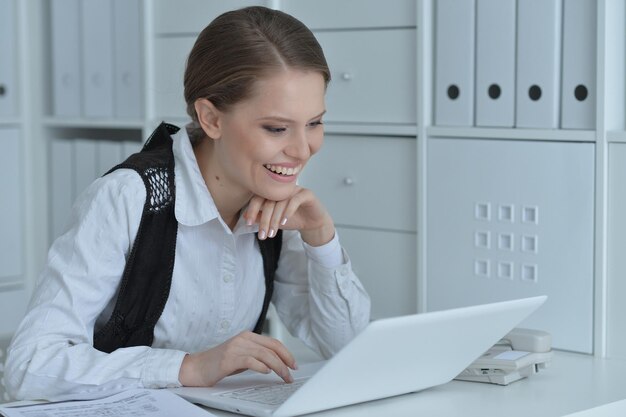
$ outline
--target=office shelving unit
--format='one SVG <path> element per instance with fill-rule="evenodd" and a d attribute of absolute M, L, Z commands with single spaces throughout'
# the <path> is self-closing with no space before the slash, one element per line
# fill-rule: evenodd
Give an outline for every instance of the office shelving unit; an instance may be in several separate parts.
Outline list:
<path fill-rule="evenodd" d="M 434 230 L 432 219 L 428 212 L 430 193 L 427 176 L 433 142 L 445 138 L 461 140 L 487 140 L 503 144 L 521 142 L 563 144 L 567 146 L 586 143 L 592 162 L 593 191 L 588 194 L 593 208 L 591 223 L 593 247 L 578 253 L 587 259 L 587 270 L 577 278 L 585 281 L 585 292 L 576 295 L 586 299 L 587 307 L 573 305 L 568 308 L 575 315 L 584 307 L 588 322 L 584 326 L 569 315 L 562 318 L 559 327 L 585 333 L 586 342 L 576 348 L 556 338 L 555 345 L 565 349 L 592 352 L 597 355 L 626 356 L 626 340 L 618 322 L 624 311 L 619 301 L 624 294 L 623 275 L 626 270 L 620 253 L 624 246 L 621 240 L 624 228 L 623 214 L 624 204 L 619 190 L 621 158 L 620 152 L 623 140 L 625 106 L 624 85 L 624 58 L 626 49 L 624 43 L 624 6 L 620 1 L 605 0 L 595 2 L 597 9 L 597 46 L 595 59 L 596 77 L 596 123 L 593 129 L 582 130 L 564 129 L 539 129 L 452 127 L 435 126 L 433 112 L 435 71 L 433 67 L 434 50 L 436 43 L 433 19 L 437 1 L 419 1 L 418 26 L 418 74 L 420 87 L 418 121 L 418 232 L 418 303 L 422 311 L 432 308 L 432 286 L 428 283 L 437 277 L 430 276 L 432 263 L 441 263 L 441 259 L 433 254 L 432 242 Z M 556 281 L 559 288 L 554 289 L 555 295 L 571 294 L 572 276 L 557 272 L 560 266 L 565 267 L 575 259 L 560 258 L 555 252 L 558 262 L 554 266 L 555 276 L 540 275 L 540 279 Z M 513 295 L 502 288 L 510 284 L 493 281 L 494 293 Z M 568 241 L 568 233 L 555 237 L 560 239 L 564 249 L 573 242 Z M 466 299 L 481 299 L 478 294 L 466 294 Z M 467 251 L 473 243 L 473 236 L 468 236 Z M 572 221 L 571 228 L 578 228 L 582 222 Z M 568 210 L 571 203 L 565 200 L 563 210 Z M 468 279 L 475 278 L 468 273 L 462 277 Z M 540 188 L 546 184 L 527 184 Z M 522 289 L 520 295 L 533 293 Z M 541 263 L 539 271 L 547 269 Z M 542 316 L 533 323 L 544 321 Z M 556 336 L 559 330 L 550 329 Z M 454 291 L 452 284 L 448 291 Z M 482 299 L 491 298 L 487 294 Z M 574 189 L 579 185 L 571 184 Z"/>
<path fill-rule="evenodd" d="M 24 234 L 21 283 L 27 295 L 43 262 L 50 238 L 58 231 L 47 214 L 53 199 L 49 182 L 53 167 L 47 157 L 54 141 L 76 138 L 109 139 L 139 144 L 162 119 L 181 125 L 187 121 L 182 96 L 182 74 L 185 58 L 197 33 L 216 15 L 227 9 L 256 4 L 282 9 L 297 16 L 310 26 L 325 48 L 334 78 L 327 97 L 326 146 L 303 175 L 302 183 L 315 189 L 334 215 L 341 239 L 366 287 L 372 293 L 374 318 L 532 294 L 548 289 L 555 301 L 574 290 L 576 302 L 546 308 L 530 325 L 550 324 L 558 348 L 626 358 L 626 334 L 618 321 L 626 312 L 620 300 L 626 293 L 626 257 L 621 255 L 626 227 L 626 198 L 619 186 L 626 160 L 626 90 L 624 78 L 626 63 L 626 6 L 619 0 L 597 0 L 596 81 L 596 121 L 594 129 L 536 129 L 441 126 L 435 124 L 435 14 L 438 0 L 353 1 L 243 0 L 233 2 L 141 0 L 142 115 L 131 119 L 54 116 L 52 80 L 46 69 L 50 67 L 50 0 L 19 2 L 12 0 L 15 4 L 19 111 L 13 116 L 0 118 L 0 128 L 15 128 L 20 132 L 24 188 L 20 195 L 23 218 L 20 228 Z M 473 261 L 490 260 L 496 274 L 500 260 L 517 270 L 531 255 L 520 252 L 525 226 L 519 222 L 505 230 L 497 222 L 483 228 L 473 225 L 475 204 L 463 209 L 452 205 L 452 197 L 462 192 L 463 176 L 456 170 L 463 166 L 479 182 L 498 175 L 515 186 L 519 194 L 505 201 L 498 198 L 506 187 L 479 191 L 491 199 L 492 211 L 508 205 L 520 216 L 524 206 L 532 206 L 543 184 L 525 183 L 522 174 L 490 172 L 507 149 L 525 148 L 515 156 L 532 167 L 545 148 L 556 149 L 554 155 L 566 155 L 571 149 L 582 149 L 591 186 L 582 193 L 590 207 L 580 213 L 567 199 L 558 201 L 558 208 L 550 197 L 538 207 L 541 221 L 553 210 L 569 219 L 571 227 L 564 231 L 552 222 L 540 222 L 536 234 L 539 238 L 538 279 L 535 286 L 519 279 L 505 280 L 476 276 Z M 491 157 L 476 170 L 454 147 L 445 158 L 435 152 L 443 144 L 460 143 L 464 149 L 476 149 Z M 511 235 L 517 249 L 511 252 L 498 250 L 499 235 Z M 446 216 L 464 225 L 469 234 L 445 228 Z M 485 255 L 475 243 L 485 236 L 482 232 L 489 232 L 491 248 Z M 434 169 L 450 159 L 459 160 L 444 176 Z M 558 183 L 579 191 L 581 185 L 565 174 Z M 581 261 L 582 269 L 564 273 L 571 261 Z M 573 162 L 566 168 L 579 175 L 581 168 Z M 13 290 L 5 289 L 0 297 L 15 298 Z M 572 240 L 570 236 L 586 236 L 585 242 Z M 437 184 L 452 186 L 442 193 Z M 481 203 L 466 195 L 464 202 Z M 584 324 L 570 319 L 584 316 Z M 456 295 L 448 298 L 442 288 Z"/>

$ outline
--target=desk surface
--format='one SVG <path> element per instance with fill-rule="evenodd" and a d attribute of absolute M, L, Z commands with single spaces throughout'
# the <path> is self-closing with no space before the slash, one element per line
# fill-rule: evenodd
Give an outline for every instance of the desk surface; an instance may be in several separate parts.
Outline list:
<path fill-rule="evenodd" d="M 440 417 L 460 416 L 465 417 L 556 417 L 576 413 L 575 417 L 609 417 L 626 415 L 626 360 L 614 359 L 601 359 L 586 355 L 562 352 L 555 352 L 551 366 L 530 377 L 505 386 L 468 382 L 455 381 L 419 392 L 307 415 L 312 416 L 354 417 L 373 416 L 413 417 L 417 416 Z M 238 415 L 219 410 L 207 409 L 219 417 Z M 23 403 L 4 404 L 6 405 L 18 405 Z"/>
<path fill-rule="evenodd" d="M 626 398 L 626 361 L 614 359 L 600 359 L 587 355 L 562 352 L 555 352 L 551 365 L 537 374 L 506 386 L 456 381 L 416 393 L 371 402 L 313 414 L 311 416 L 361 417 L 365 415 L 395 416 L 393 417 L 411 416 L 448 417 L 453 416 L 474 417 L 495 416 L 518 417 L 550 417 L 561 416 L 599 406 Z M 605 414 L 612 409 L 606 407 L 604 412 L 587 411 L 584 416 L 596 416 L 625 415 L 626 404 L 621 402 L 621 412 Z M 233 416 L 237 415 L 217 410 L 208 409 L 219 416 Z"/>

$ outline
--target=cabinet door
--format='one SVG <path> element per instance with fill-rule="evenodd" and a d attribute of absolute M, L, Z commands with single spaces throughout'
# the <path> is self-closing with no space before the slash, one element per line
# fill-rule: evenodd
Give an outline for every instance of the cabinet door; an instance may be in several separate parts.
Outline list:
<path fill-rule="evenodd" d="M 626 143 L 611 143 L 609 147 L 608 207 L 608 245 L 607 249 L 608 253 L 607 331 L 607 354 L 612 357 L 619 357 L 626 358 L 626 327 L 623 322 L 626 314 L 626 305 L 623 301 L 626 297 L 626 250 L 626 194 L 623 187 L 626 182 Z"/>
<path fill-rule="evenodd" d="M 315 35 L 324 50 L 333 78 L 329 86 L 326 99 L 328 112 L 325 118 L 326 122 L 382 124 L 416 124 L 416 78 L 416 31 L 412 29 L 393 29 L 387 30 L 341 31 L 317 32 Z"/>
<path fill-rule="evenodd" d="M 16 282 L 21 282 L 23 270 L 23 233 L 22 214 L 24 210 L 22 194 L 23 187 L 21 171 L 21 150 L 19 138 L 19 133 L 16 129 L 0 128 L 0 167 L 0 194 L 2 203 L 0 209 L 0 284 Z"/>
<path fill-rule="evenodd" d="M 338 227 L 338 233 L 341 244 L 349 255 L 354 270 L 370 296 L 372 304 L 371 318 L 375 319 L 417 313 L 416 264 L 415 255 L 417 251 L 415 233 L 390 232 Z"/>
<path fill-rule="evenodd" d="M 301 174 L 300 183 L 314 192 L 326 206 L 337 224 L 391 230 L 416 231 L 416 219 L 416 140 L 412 138 L 401 138 L 327 135 L 325 143 L 320 152 L 311 159 Z"/>
<path fill-rule="evenodd" d="M 434 310 L 546 294 L 549 300 L 536 313 L 523 323 L 523 327 L 543 329 L 552 333 L 554 347 L 568 350 L 591 353 L 593 324 L 594 208 L 594 145 L 589 143 L 573 143 L 497 140 L 442 139 L 429 140 L 427 167 L 427 309 Z"/>

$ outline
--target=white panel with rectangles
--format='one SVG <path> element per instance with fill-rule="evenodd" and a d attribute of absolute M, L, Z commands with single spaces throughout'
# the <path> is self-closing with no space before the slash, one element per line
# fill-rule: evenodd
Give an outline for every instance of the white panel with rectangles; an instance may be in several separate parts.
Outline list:
<path fill-rule="evenodd" d="M 594 145 L 590 143 L 456 139 L 441 138 L 429 140 L 427 168 L 427 310 L 433 310 L 545 294 L 549 297 L 547 303 L 522 325 L 552 332 L 554 347 L 581 352 L 592 352 L 593 315 L 594 187 Z"/>

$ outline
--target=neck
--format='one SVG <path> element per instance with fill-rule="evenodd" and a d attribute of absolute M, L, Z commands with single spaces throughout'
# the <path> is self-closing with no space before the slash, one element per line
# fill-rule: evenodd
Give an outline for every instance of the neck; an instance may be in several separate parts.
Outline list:
<path fill-rule="evenodd" d="M 241 191 L 241 189 L 229 183 L 218 158 L 216 158 L 212 139 L 206 138 L 194 147 L 195 156 L 202 176 L 220 215 L 224 221 L 232 230 L 235 226 L 238 220 L 241 209 L 247 204 L 252 195 L 247 191 Z"/>

